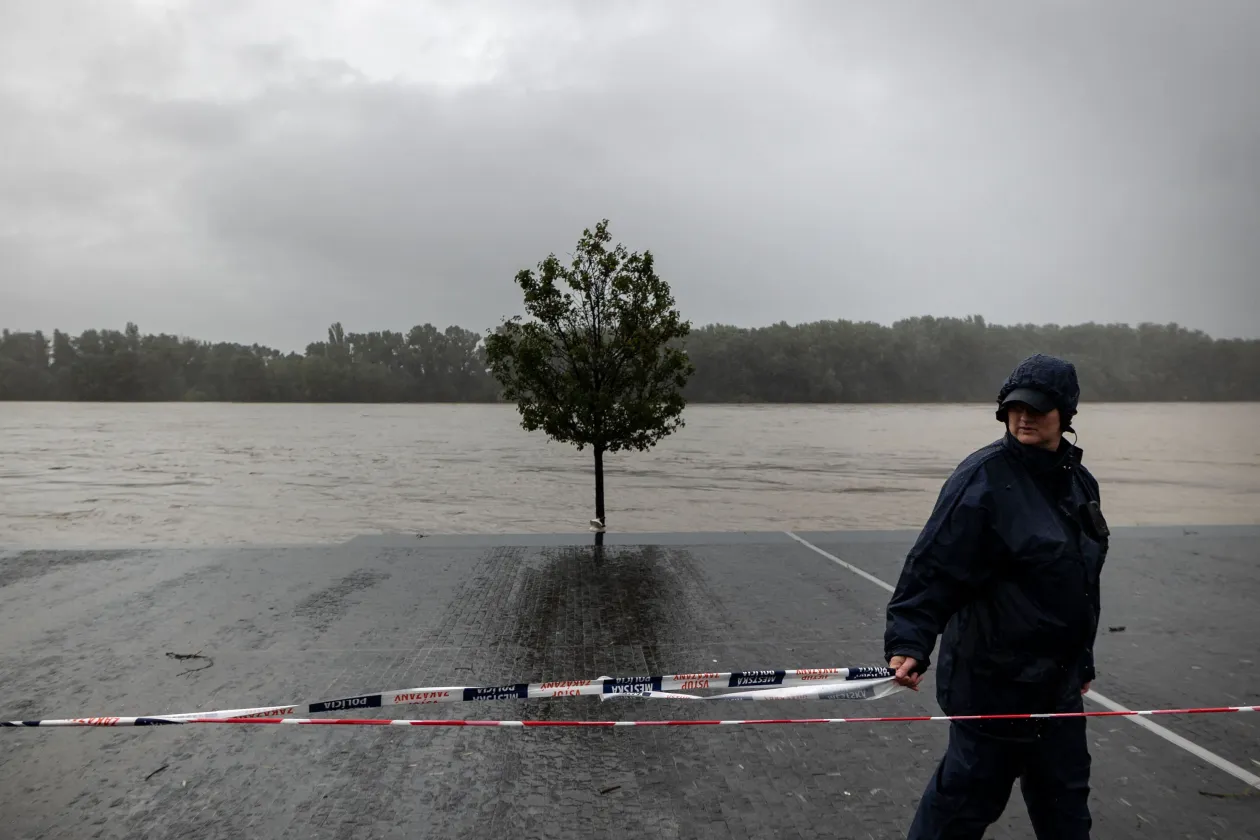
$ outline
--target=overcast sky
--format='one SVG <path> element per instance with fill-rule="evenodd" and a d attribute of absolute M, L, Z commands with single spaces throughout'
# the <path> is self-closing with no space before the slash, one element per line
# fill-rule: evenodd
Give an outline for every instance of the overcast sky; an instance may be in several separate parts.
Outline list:
<path fill-rule="evenodd" d="M 353 331 L 454 323 L 482 331 L 521 309 L 513 273 L 572 247 L 583 229 L 608 216 L 615 240 L 654 253 L 687 318 L 749 326 L 837 318 L 890 322 L 906 316 L 981 314 L 992 322 L 1174 321 L 1221 336 L 1260 336 L 1260 3 L 1255 0 L 996 0 L 969 2 L 466 0 L 0 0 L 0 326 L 21 329 L 123 327 L 300 349 L 338 319 Z"/>

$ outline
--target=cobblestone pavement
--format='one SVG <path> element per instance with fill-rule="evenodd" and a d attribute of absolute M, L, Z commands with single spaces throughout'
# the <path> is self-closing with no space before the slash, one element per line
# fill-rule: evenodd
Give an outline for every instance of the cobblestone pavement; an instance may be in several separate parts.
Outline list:
<path fill-rule="evenodd" d="M 781 534 L 661 536 L 642 546 L 622 535 L 599 549 L 574 538 L 539 539 L 369 539 L 334 548 L 0 553 L 0 716 L 5 719 L 175 712 L 251 706 L 422 685 L 477 684 L 651 673 L 874 664 L 880 660 L 885 590 Z M 921 791 L 946 743 L 944 723 L 702 729 L 501 730 L 206 726 L 108 730 L 7 730 L 0 733 L 0 838 L 293 838 L 424 837 L 903 838 Z M 1133 708 L 1260 702 L 1258 529 L 1144 532 L 1119 530 L 1106 573 L 1097 690 Z M 1127 720 L 1091 720 L 1095 837 L 1240 838 L 1260 836 L 1260 793 Z M 928 689 L 881 700 L 728 705 L 583 699 L 383 708 L 381 716 L 584 719 L 940 713 Z M 1158 719 L 1159 723 L 1254 773 L 1260 773 L 1260 714 Z M 913 533 L 799 535 L 884 581 L 893 581 Z M 1017 792 L 992 837 L 1032 838 Z M 207 655 L 210 660 L 175 660 L 168 653 Z"/>

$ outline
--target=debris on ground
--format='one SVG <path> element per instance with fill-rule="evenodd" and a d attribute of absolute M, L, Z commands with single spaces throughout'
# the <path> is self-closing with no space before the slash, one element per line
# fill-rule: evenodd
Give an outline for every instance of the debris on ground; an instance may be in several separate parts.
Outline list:
<path fill-rule="evenodd" d="M 210 657 L 201 655 L 200 650 L 196 653 L 192 654 L 182 654 L 170 652 L 165 652 L 167 657 L 182 661 L 197 659 L 200 660 L 205 660 L 208 664 L 197 668 L 193 668 L 179 673 L 175 676 L 180 676 L 193 673 L 207 669 L 213 666 L 214 662 Z"/>
<path fill-rule="evenodd" d="M 1199 794 L 1206 797 L 1224 799 L 1233 799 L 1250 798 L 1260 796 L 1260 790 L 1252 790 L 1248 791 L 1231 793 L 1200 790 Z"/>

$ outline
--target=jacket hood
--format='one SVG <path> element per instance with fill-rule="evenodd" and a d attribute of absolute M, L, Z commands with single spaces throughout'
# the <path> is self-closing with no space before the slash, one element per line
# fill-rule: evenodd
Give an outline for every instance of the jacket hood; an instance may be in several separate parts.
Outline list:
<path fill-rule="evenodd" d="M 1036 353 L 1022 361 L 1010 374 L 998 394 L 996 418 L 1005 424 L 1007 412 L 1003 404 L 1014 391 L 1024 389 L 1035 391 L 1045 395 L 1060 413 L 1063 431 L 1073 431 L 1071 424 L 1078 407 L 1080 392 L 1076 369 L 1072 363 L 1056 357 Z"/>

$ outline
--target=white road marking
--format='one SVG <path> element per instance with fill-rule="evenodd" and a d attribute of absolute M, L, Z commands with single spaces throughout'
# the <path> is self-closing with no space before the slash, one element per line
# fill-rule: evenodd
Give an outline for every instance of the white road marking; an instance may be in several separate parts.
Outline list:
<path fill-rule="evenodd" d="M 1150 731 L 1173 744 L 1255 788 L 1260 789 L 1260 777 L 1238 766 L 1200 746 L 1142 716 L 1125 716 L 1127 720 Z M 1091 689 L 1086 695 L 1087 698 L 1112 711 L 1131 711 L 1125 707 Z"/>
<path fill-rule="evenodd" d="M 895 591 L 895 587 L 857 567 L 812 544 L 790 531 L 783 532 L 792 539 L 841 566 L 891 593 Z"/>
<path fill-rule="evenodd" d="M 1207 763 L 1212 765 L 1252 787 L 1260 789 L 1260 777 L 1144 717 L 1129 714 L 1123 718 L 1149 731 Z M 784 531 L 786 535 L 805 547 L 891 593 L 895 591 L 894 586 L 816 546 L 790 531 Z M 1094 702 L 1112 711 L 1132 711 L 1091 689 L 1085 696 Z"/>

